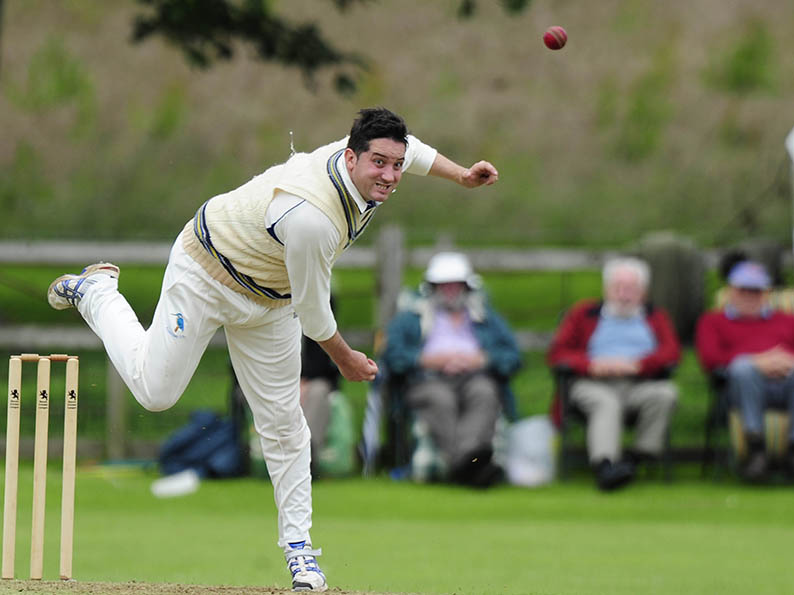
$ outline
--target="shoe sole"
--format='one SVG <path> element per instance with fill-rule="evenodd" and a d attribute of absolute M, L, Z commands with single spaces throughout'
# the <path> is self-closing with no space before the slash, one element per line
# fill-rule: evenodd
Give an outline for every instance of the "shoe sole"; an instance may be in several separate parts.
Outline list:
<path fill-rule="evenodd" d="M 323 592 L 327 591 L 327 584 L 320 587 L 315 588 L 308 584 L 304 583 L 299 583 L 297 584 L 293 584 L 292 591 L 295 592 Z"/>

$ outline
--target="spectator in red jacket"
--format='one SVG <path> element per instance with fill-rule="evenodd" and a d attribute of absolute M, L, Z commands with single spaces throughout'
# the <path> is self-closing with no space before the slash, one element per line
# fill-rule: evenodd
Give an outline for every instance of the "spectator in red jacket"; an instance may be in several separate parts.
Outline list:
<path fill-rule="evenodd" d="M 634 258 L 617 258 L 606 263 L 603 273 L 604 301 L 587 300 L 574 306 L 565 317 L 552 342 L 548 356 L 550 366 L 566 365 L 578 376 L 571 385 L 570 401 L 587 415 L 587 444 L 589 460 L 593 466 L 599 488 L 609 490 L 623 486 L 633 478 L 635 460 L 658 457 L 663 449 L 665 437 L 677 400 L 677 390 L 668 375 L 680 358 L 679 342 L 668 316 L 664 311 L 646 302 L 651 270 L 645 262 Z M 638 420 L 632 457 L 623 458 L 621 449 L 624 414 L 628 411 L 637 411 Z"/>
<path fill-rule="evenodd" d="M 763 419 L 765 407 L 773 403 L 786 404 L 790 417 L 794 411 L 794 316 L 770 308 L 768 301 L 770 278 L 763 265 L 752 261 L 744 261 L 735 265 L 728 276 L 729 292 L 725 308 L 705 313 L 699 321 L 696 332 L 696 350 L 702 365 L 709 373 L 720 367 L 726 371 L 731 405 L 740 412 L 748 447 L 748 454 L 742 471 L 747 479 L 753 481 L 763 480 L 769 470 L 765 449 Z M 790 472 L 794 473 L 794 426 L 790 424 L 788 466 Z"/>

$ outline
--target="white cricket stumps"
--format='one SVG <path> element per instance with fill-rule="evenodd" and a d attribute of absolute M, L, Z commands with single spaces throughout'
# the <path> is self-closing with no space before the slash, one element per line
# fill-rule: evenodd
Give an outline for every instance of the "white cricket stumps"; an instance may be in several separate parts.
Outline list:
<path fill-rule="evenodd" d="M 30 579 L 41 580 L 43 573 L 43 563 L 49 412 L 51 362 L 66 362 L 65 381 L 63 463 L 62 479 L 60 566 L 60 578 L 66 580 L 71 579 L 72 573 L 75 481 L 76 467 L 76 442 L 79 364 L 78 357 L 59 354 L 44 356 L 36 354 L 12 355 L 9 361 L 9 381 L 6 450 L 3 531 L 2 579 L 14 579 L 17 500 L 19 441 L 23 362 L 37 362 L 37 388 L 34 451 L 33 507 L 31 536 Z"/>

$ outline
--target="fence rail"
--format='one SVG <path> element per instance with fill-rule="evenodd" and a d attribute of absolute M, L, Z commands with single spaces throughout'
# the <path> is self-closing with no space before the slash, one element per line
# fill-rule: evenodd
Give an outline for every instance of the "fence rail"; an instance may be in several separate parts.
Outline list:
<path fill-rule="evenodd" d="M 56 241 L 0 241 L 0 263 L 8 264 L 80 266 L 103 259 L 118 264 L 165 265 L 171 248 L 171 242 L 78 242 Z M 377 278 L 378 306 L 374 328 L 383 328 L 394 312 L 398 292 L 402 285 L 402 274 L 405 267 L 424 268 L 431 257 L 440 248 L 405 248 L 400 228 L 385 227 L 373 247 L 352 247 L 344 253 L 337 264 L 337 268 L 352 269 L 374 269 Z M 504 272 L 575 271 L 598 270 L 615 251 L 605 251 L 538 248 L 521 250 L 499 249 L 461 250 L 469 256 L 475 269 L 480 272 Z M 10 350 L 46 352 L 54 347 L 75 351 L 80 350 L 102 350 L 101 342 L 88 328 L 80 327 L 22 325 L 0 327 L 0 347 Z M 137 451 L 136 446 L 126 432 L 125 406 L 126 390 L 113 365 L 107 361 L 107 427 L 104 447 L 106 456 L 118 460 Z M 551 338 L 551 332 L 537 332 L 530 329 L 516 329 L 516 336 L 522 351 L 545 350 Z M 374 334 L 372 329 L 343 329 L 343 334 L 352 345 L 367 349 L 373 345 Z M 716 268 L 719 257 L 717 251 L 702 251 L 703 261 L 706 268 Z M 221 348 L 225 346 L 225 335 L 219 331 L 210 343 L 212 347 Z M 785 253 L 782 258 L 788 266 L 791 262 L 791 254 Z"/>
<path fill-rule="evenodd" d="M 171 246 L 171 242 L 78 242 L 56 241 L 0 241 L 0 263 L 12 264 L 67 265 L 83 265 L 100 260 L 104 260 L 118 264 L 164 265 L 167 261 Z M 475 269 L 483 271 L 558 271 L 597 270 L 615 251 L 540 248 L 519 250 L 507 249 L 485 249 L 463 250 L 470 258 Z M 377 265 L 377 253 L 374 247 L 354 247 L 347 250 L 338 261 L 337 266 L 350 269 L 373 268 Z M 405 261 L 408 266 L 423 268 L 438 248 L 419 247 L 405 250 L 406 256 Z M 704 251 L 708 267 L 715 267 L 718 259 L 716 251 Z"/>
<path fill-rule="evenodd" d="M 36 325 L 12 325 L 0 327 L 0 348 L 29 352 L 44 352 L 54 346 L 70 350 L 102 350 L 102 344 L 98 337 L 88 328 Z M 543 350 L 547 347 L 551 338 L 551 332 L 539 332 L 523 329 L 515 331 L 520 348 L 525 351 Z M 348 343 L 358 348 L 370 348 L 373 344 L 375 332 L 370 329 L 350 328 L 339 330 Z M 210 347 L 217 348 L 225 347 L 226 343 L 223 331 L 219 330 L 210 342 Z"/>
<path fill-rule="evenodd" d="M 132 440 L 127 430 L 127 390 L 109 358 L 106 363 L 107 385 L 107 397 L 105 403 L 106 428 L 104 444 L 94 440 L 80 439 L 79 450 L 81 456 L 100 457 L 103 452 L 110 460 L 118 460 L 131 456 L 138 458 L 151 458 L 157 453 L 157 444 Z M 81 327 L 50 327 L 41 325 L 0 326 L 0 347 L 9 351 L 46 353 L 54 347 L 70 352 L 89 351 L 98 351 L 102 349 L 101 341 L 90 329 Z M 530 331 L 517 331 L 517 338 L 523 350 L 545 349 L 550 339 L 551 333 L 537 333 Z M 373 343 L 374 333 L 371 329 L 348 329 L 341 331 L 351 345 L 364 349 L 370 348 Z M 211 348 L 223 348 L 226 344 L 224 332 L 218 331 L 210 342 Z M 28 456 L 33 451 L 26 443 L 21 445 L 21 451 Z M 56 446 L 50 455 L 61 456 Z"/>

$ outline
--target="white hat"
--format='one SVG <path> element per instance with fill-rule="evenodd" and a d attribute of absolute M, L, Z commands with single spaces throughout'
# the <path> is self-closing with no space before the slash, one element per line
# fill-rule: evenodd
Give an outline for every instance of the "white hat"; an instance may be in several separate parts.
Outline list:
<path fill-rule="evenodd" d="M 463 282 L 472 287 L 476 286 L 476 277 L 468 259 L 464 254 L 456 252 L 441 252 L 434 255 L 430 260 L 424 276 L 426 282 L 434 284 L 459 282 Z"/>

